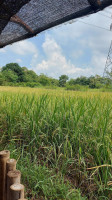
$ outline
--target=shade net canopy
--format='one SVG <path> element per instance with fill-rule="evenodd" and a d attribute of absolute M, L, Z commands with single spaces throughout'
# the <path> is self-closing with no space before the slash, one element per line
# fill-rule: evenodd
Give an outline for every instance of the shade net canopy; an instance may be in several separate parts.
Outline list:
<path fill-rule="evenodd" d="M 112 5 L 112 0 L 0 0 L 0 48 L 1 48 L 9 44 L 28 38 L 32 37 L 37 34 L 45 30 L 65 22 L 70 20 L 91 14 L 99 11 L 104 9 L 106 7 Z"/>

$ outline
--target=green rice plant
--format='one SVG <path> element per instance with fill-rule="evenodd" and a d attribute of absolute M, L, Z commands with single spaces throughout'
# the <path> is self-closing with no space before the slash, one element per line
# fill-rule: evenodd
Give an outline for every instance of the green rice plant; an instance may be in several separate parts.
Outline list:
<path fill-rule="evenodd" d="M 108 93 L 93 91 L 81 92 L 61 90 L 53 90 L 38 88 L 22 88 L 0 87 L 0 149 L 10 149 L 12 156 L 18 160 L 18 167 L 22 172 L 23 182 L 26 186 L 27 197 L 57 200 L 64 199 L 70 199 L 77 200 L 88 199 L 92 200 L 97 199 L 112 199 L 112 184 L 110 184 L 112 180 L 112 101 L 112 94 Z"/>

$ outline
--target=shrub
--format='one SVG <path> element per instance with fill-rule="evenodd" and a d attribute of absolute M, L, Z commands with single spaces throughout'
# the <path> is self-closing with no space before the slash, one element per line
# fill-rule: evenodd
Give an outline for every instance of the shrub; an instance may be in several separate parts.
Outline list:
<path fill-rule="evenodd" d="M 88 90 L 88 86 L 82 86 L 77 84 L 75 85 L 66 85 L 66 90 L 80 91 L 87 91 Z"/>

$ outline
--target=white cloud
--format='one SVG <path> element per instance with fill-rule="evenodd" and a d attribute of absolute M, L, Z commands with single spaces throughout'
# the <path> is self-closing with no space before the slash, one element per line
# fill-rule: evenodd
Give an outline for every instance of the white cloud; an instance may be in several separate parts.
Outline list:
<path fill-rule="evenodd" d="M 31 56 L 31 66 L 32 66 L 37 62 L 38 54 L 38 50 L 35 44 L 32 42 L 28 40 L 23 40 L 25 41 L 21 41 L 13 44 L 14 45 L 7 47 L 10 49 L 7 49 L 13 52 L 18 55 L 22 56 L 24 59 L 24 56 Z M 21 59 L 17 59 L 17 62 L 21 63 L 22 61 Z"/>
<path fill-rule="evenodd" d="M 6 52 L 5 49 L 0 49 L 0 53 L 5 53 Z"/>
<path fill-rule="evenodd" d="M 15 62 L 20 63 L 22 62 L 22 60 L 18 58 L 18 59 L 15 60 Z"/>
<path fill-rule="evenodd" d="M 86 76 L 98 74 L 103 75 L 103 73 L 106 61 L 108 51 L 111 40 L 112 36 L 111 38 L 112 33 L 103 29 L 97 28 L 77 21 L 77 22 L 72 24 L 72 25 L 67 24 L 66 26 L 62 26 L 59 28 L 55 29 L 55 28 L 49 33 L 63 48 L 66 52 L 68 51 L 69 56 L 69 60 L 71 60 L 72 66 L 71 64 L 71 69 L 66 72 L 70 73 L 72 77 L 73 76 L 86 75 Z M 83 19 L 82 19 L 78 21 L 83 21 L 87 23 L 91 24 L 108 29 L 109 30 L 111 22 L 111 19 L 102 16 L 103 12 L 101 12 L 101 16 L 99 12 L 99 14 L 95 14 Z M 83 63 L 85 64 L 81 66 L 80 62 L 80 60 L 82 64 Z M 68 65 L 67 57 L 67 55 L 66 54 L 66 59 Z M 84 69 L 83 68 L 84 66 L 88 66 Z"/>
<path fill-rule="evenodd" d="M 32 58 L 30 66 L 31 66 L 31 67 L 36 65 L 38 56 L 38 53 L 34 53 L 34 54 Z"/>
<path fill-rule="evenodd" d="M 30 41 L 26 40 L 25 40 L 23 41 L 22 41 L 15 43 L 12 45 L 7 47 L 8 49 L 9 50 L 15 53 L 15 54 L 23 56 L 28 55 L 34 54 L 34 56 L 37 56 L 38 55 L 38 51 L 36 46 Z"/>
<path fill-rule="evenodd" d="M 38 74 L 43 72 L 43 73 L 47 74 L 51 76 L 58 77 L 62 74 L 68 74 L 70 78 L 71 77 L 75 77 L 77 76 L 91 74 L 91 70 L 93 69 L 89 68 L 83 69 L 75 66 L 75 65 L 71 63 L 71 61 L 66 59 L 66 58 L 63 54 L 62 50 L 60 46 L 53 38 L 48 35 L 47 34 L 45 41 L 42 46 L 43 48 L 43 50 L 46 56 L 46 59 L 42 60 L 42 62 L 36 65 L 38 66 L 32 68 L 38 73 Z"/>

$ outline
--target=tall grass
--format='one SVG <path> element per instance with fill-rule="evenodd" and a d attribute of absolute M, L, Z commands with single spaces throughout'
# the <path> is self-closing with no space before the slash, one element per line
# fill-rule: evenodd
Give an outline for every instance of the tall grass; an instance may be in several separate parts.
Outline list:
<path fill-rule="evenodd" d="M 78 200 L 87 199 L 108 200 L 112 199 L 112 169 L 110 165 L 112 165 L 112 93 L 92 92 L 78 92 L 59 90 L 37 89 L 22 88 L 0 87 L 0 151 L 4 148 L 11 150 L 12 156 L 18 160 L 18 168 L 22 171 L 23 181 L 27 187 L 27 197 L 34 197 L 38 199 L 49 199 L 53 200 L 68 199 Z M 97 168 L 91 168 L 95 166 Z"/>

